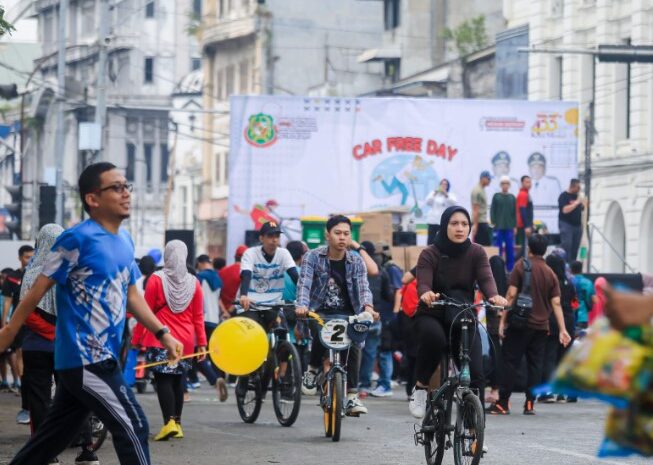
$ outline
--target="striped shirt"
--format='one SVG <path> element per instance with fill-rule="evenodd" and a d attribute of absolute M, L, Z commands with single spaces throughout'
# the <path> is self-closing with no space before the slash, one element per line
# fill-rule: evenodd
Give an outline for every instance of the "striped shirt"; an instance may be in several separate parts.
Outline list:
<path fill-rule="evenodd" d="M 248 249 L 244 254 L 241 261 L 241 273 L 244 271 L 252 271 L 252 277 L 248 294 L 249 299 L 256 303 L 273 303 L 281 300 L 285 287 L 285 281 L 284 277 L 287 270 L 297 267 L 287 249 L 277 248 L 271 263 L 266 260 L 261 246 L 256 246 Z"/>

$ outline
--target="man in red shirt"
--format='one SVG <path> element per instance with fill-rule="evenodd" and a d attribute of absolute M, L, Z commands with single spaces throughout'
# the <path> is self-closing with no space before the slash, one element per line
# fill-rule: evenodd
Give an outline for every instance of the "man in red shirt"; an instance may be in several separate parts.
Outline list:
<path fill-rule="evenodd" d="M 240 245 L 236 250 L 234 263 L 221 269 L 218 273 L 223 282 L 223 287 L 220 295 L 220 299 L 227 310 L 232 311 L 234 306 L 233 303 L 236 298 L 237 293 L 240 286 L 240 263 L 243 255 L 247 249 L 247 245 Z"/>
<path fill-rule="evenodd" d="M 517 244 L 522 247 L 522 256 L 525 253 L 527 240 L 531 235 L 533 226 L 533 203 L 529 193 L 532 185 L 532 181 L 530 177 L 525 175 L 521 179 L 521 187 L 517 197 L 516 206 L 517 212 Z"/>

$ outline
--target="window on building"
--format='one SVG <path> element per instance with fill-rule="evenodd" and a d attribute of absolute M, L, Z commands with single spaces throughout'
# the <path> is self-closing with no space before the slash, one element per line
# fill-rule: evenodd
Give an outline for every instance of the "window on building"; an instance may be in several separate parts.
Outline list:
<path fill-rule="evenodd" d="M 235 82 L 235 65 L 230 65 L 226 67 L 225 88 L 225 93 L 226 93 L 225 97 L 227 98 L 233 94 L 235 90 L 234 88 Z"/>
<path fill-rule="evenodd" d="M 216 78 L 216 85 L 214 93 L 216 97 L 220 100 L 224 100 L 225 98 L 224 88 L 225 76 L 225 71 L 226 70 L 222 69 L 217 71 Z"/>
<path fill-rule="evenodd" d="M 398 27 L 400 23 L 400 0 L 384 0 L 384 25 L 386 30 L 390 30 L 394 29 Z"/>
<path fill-rule="evenodd" d="M 147 187 L 151 189 L 153 178 L 152 176 L 153 172 L 153 158 L 154 144 L 146 143 L 144 146 L 144 159 L 146 171 L 146 176 L 145 178 Z"/>
<path fill-rule="evenodd" d="M 51 9 L 44 12 L 43 17 L 43 25 L 42 34 L 43 44 L 51 48 L 54 45 L 56 45 L 54 39 L 54 17 L 53 10 Z"/>
<path fill-rule="evenodd" d="M 189 190 L 187 186 L 180 186 L 181 202 L 181 216 L 184 226 L 187 224 L 186 220 L 188 216 L 188 211 L 189 199 L 188 190 Z"/>
<path fill-rule="evenodd" d="M 249 60 L 244 60 L 239 65 L 239 93 L 244 94 L 250 92 L 249 81 Z"/>
<path fill-rule="evenodd" d="M 88 0 L 81 3 L 81 33 L 83 37 L 89 37 L 94 36 L 96 32 L 95 15 L 95 1 Z"/>
<path fill-rule="evenodd" d="M 154 0 L 146 0 L 145 15 L 146 18 L 154 18 L 155 16 L 155 4 Z"/>
<path fill-rule="evenodd" d="M 126 146 L 127 160 L 125 174 L 127 181 L 131 182 L 135 182 L 135 175 L 136 153 L 136 146 L 131 143 L 127 143 Z"/>
<path fill-rule="evenodd" d="M 167 144 L 163 143 L 165 144 L 161 144 L 160 150 L 161 150 L 160 174 L 160 181 L 163 183 L 167 183 L 169 176 L 169 171 L 168 167 L 169 163 L 169 153 Z"/>
<path fill-rule="evenodd" d="M 217 12 L 218 18 L 222 18 L 224 16 L 225 12 L 225 6 L 226 0 L 217 0 L 218 4 Z"/>
<path fill-rule="evenodd" d="M 227 184 L 227 162 L 228 152 L 217 152 L 215 158 L 215 181 L 217 186 L 221 186 Z"/>
<path fill-rule="evenodd" d="M 144 61 L 144 83 L 149 84 L 153 83 L 154 73 L 154 58 L 152 57 L 146 57 Z"/>
<path fill-rule="evenodd" d="M 193 14 L 194 18 L 200 19 L 202 14 L 202 0 L 193 0 L 193 5 L 192 3 L 193 9 Z"/>
<path fill-rule="evenodd" d="M 550 0 L 550 8 L 551 16 L 555 18 L 562 17 L 564 13 L 564 0 Z"/>
<path fill-rule="evenodd" d="M 191 68 L 193 71 L 198 70 L 201 68 L 201 58 L 191 58 Z"/>
<path fill-rule="evenodd" d="M 400 76 L 400 59 L 389 59 L 384 61 L 385 69 L 385 75 L 388 80 L 393 83 L 398 81 Z"/>

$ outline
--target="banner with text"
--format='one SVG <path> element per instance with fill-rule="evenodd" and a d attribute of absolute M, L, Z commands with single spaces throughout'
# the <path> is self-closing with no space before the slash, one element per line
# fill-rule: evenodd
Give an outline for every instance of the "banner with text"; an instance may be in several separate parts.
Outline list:
<path fill-rule="evenodd" d="M 486 169 L 494 175 L 491 184 L 486 188 L 488 203 L 499 189 L 499 177 L 506 174 L 512 179 L 511 192 L 517 194 L 521 175 L 531 175 L 533 182 L 531 194 L 535 207 L 535 219 L 544 222 L 550 232 L 557 232 L 558 197 L 577 172 L 578 106 L 570 102 L 536 102 L 505 100 L 448 100 L 393 98 L 322 98 L 267 96 L 231 97 L 231 147 L 229 159 L 229 187 L 228 246 L 230 257 L 238 244 L 243 243 L 245 230 L 257 229 L 267 220 L 278 220 L 289 239 L 300 239 L 301 233 L 297 218 L 306 215 L 326 215 L 337 212 L 370 211 L 401 206 L 413 212 L 416 223 L 425 223 L 429 208 L 424 201 L 444 177 L 448 179 L 459 204 L 469 208 L 472 188 L 478 183 L 480 173 Z"/>

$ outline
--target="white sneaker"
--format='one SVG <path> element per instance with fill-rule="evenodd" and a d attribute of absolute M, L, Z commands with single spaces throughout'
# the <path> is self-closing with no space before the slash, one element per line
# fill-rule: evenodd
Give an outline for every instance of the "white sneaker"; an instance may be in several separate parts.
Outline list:
<path fill-rule="evenodd" d="M 415 418 L 420 419 L 424 417 L 426 412 L 427 394 L 428 396 L 427 389 L 418 389 L 414 388 L 409 404 L 409 408 L 410 412 Z"/>
<path fill-rule="evenodd" d="M 347 416 L 358 416 L 361 414 L 367 414 L 368 410 L 356 395 L 348 399 L 345 409 Z"/>
<path fill-rule="evenodd" d="M 370 395 L 374 397 L 389 397 L 393 396 L 393 391 L 382 386 L 377 386 L 374 390 L 370 392 Z"/>

